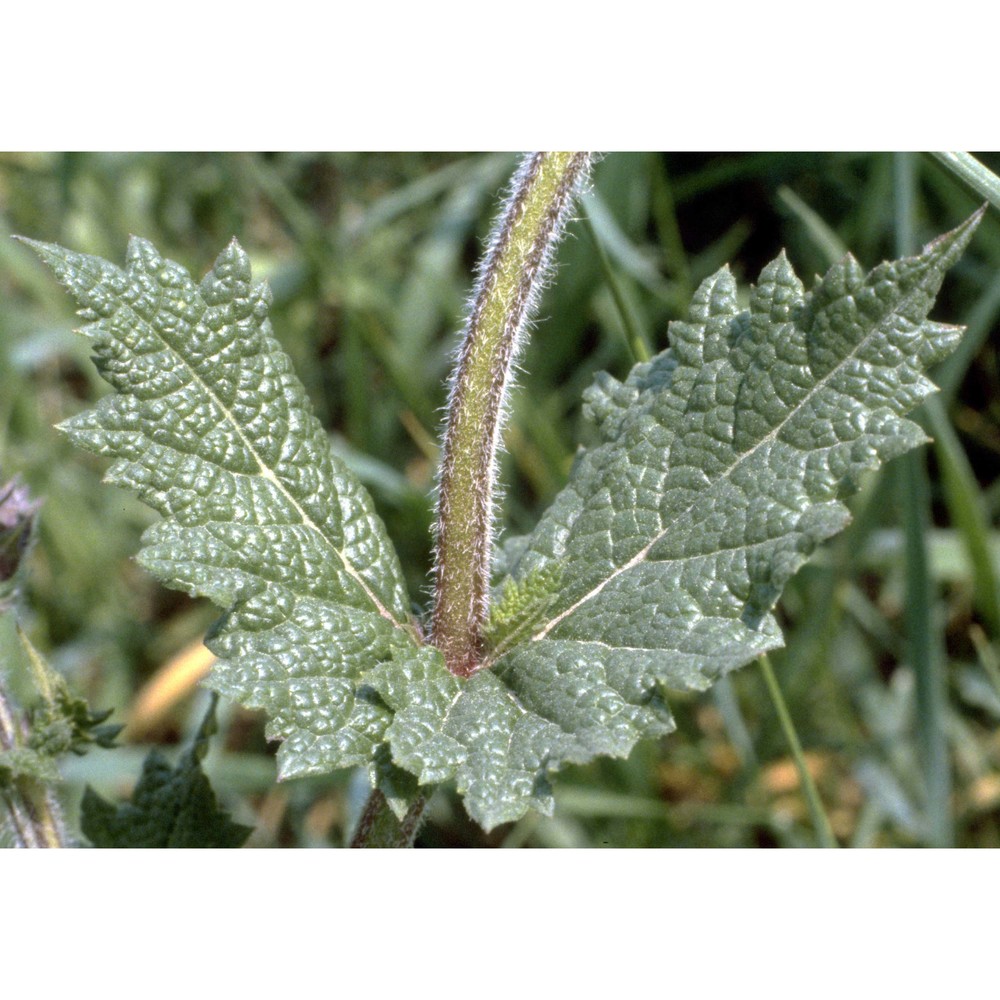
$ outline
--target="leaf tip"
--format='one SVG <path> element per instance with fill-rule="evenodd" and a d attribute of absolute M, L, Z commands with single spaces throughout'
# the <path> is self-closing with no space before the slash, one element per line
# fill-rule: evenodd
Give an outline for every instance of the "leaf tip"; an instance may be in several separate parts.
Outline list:
<path fill-rule="evenodd" d="M 37 240 L 20 235 L 14 234 L 12 239 L 28 247 L 47 263 L 51 264 L 60 259 L 62 248 L 55 244 Z"/>
<path fill-rule="evenodd" d="M 958 258 L 969 242 L 981 222 L 989 203 L 984 203 L 964 221 L 952 230 L 941 235 L 927 243 L 923 250 L 924 255 L 939 251 L 946 261 L 946 266 L 950 266 Z"/>

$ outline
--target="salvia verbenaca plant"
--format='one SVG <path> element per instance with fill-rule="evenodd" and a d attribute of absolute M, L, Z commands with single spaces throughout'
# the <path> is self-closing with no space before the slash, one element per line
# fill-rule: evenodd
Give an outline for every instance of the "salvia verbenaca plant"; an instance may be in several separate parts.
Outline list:
<path fill-rule="evenodd" d="M 0 844 L 18 847 L 56 848 L 70 843 L 53 786 L 59 781 L 58 759 L 68 753 L 83 755 L 91 747 L 112 747 L 121 727 L 105 723 L 113 710 L 93 713 L 84 700 L 73 695 L 64 678 L 41 657 L 14 619 L 14 627 L 20 652 L 38 702 L 23 712 L 6 690 L 7 670 L 0 672 Z M 15 616 L 26 557 L 33 535 L 33 528 L 41 503 L 31 496 L 26 486 L 16 478 L 0 486 L 0 617 Z"/>
<path fill-rule="evenodd" d="M 205 641 L 218 658 L 209 682 L 215 691 L 268 714 L 282 778 L 365 766 L 373 789 L 355 835 L 355 846 L 410 846 L 431 788 L 454 781 L 470 815 L 486 829 L 553 806 L 550 777 L 565 764 L 628 754 L 637 741 L 672 731 L 668 691 L 697 691 L 783 643 L 773 610 L 786 582 L 817 546 L 849 521 L 844 501 L 865 471 L 924 442 L 925 435 L 903 415 L 934 389 L 922 372 L 953 350 L 962 330 L 927 319 L 946 271 L 963 252 L 981 212 L 911 257 L 864 270 L 847 256 L 807 292 L 783 253 L 763 270 L 744 307 L 727 267 L 701 283 L 685 321 L 670 324 L 668 350 L 634 367 L 623 383 L 603 373 L 585 394 L 584 411 L 598 442 L 579 453 L 564 489 L 529 535 L 495 542 L 496 457 L 514 362 L 556 245 L 592 163 L 585 153 L 539 153 L 526 157 L 517 171 L 481 266 L 452 380 L 438 490 L 433 602 L 426 616 L 414 614 L 394 550 L 365 490 L 332 449 L 268 323 L 269 288 L 252 280 L 248 257 L 234 240 L 199 283 L 140 238 L 130 242 L 125 270 L 95 257 L 27 240 L 79 302 L 100 372 L 117 391 L 62 426 L 76 443 L 113 460 L 106 478 L 134 491 L 163 517 L 145 533 L 139 561 L 167 585 L 209 598 L 225 610 Z M 91 822 L 103 837 L 123 836 L 125 818 L 91 801 Z M 220 839 L 236 844 L 246 832 L 219 819 Z"/>

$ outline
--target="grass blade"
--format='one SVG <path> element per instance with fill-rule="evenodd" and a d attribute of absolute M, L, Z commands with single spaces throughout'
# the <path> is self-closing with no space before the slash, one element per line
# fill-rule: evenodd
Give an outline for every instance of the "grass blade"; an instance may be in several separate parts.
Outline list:
<path fill-rule="evenodd" d="M 932 434 L 945 497 L 952 522 L 962 536 L 971 564 L 976 606 L 994 637 L 1000 635 L 1000 585 L 990 549 L 990 530 L 978 485 L 965 452 L 938 399 L 932 398 L 924 404 L 927 421 Z"/>
<path fill-rule="evenodd" d="M 905 541 L 906 595 L 904 614 L 906 660 L 914 670 L 916 685 L 918 744 L 926 792 L 927 838 L 931 846 L 944 847 L 953 845 L 954 836 L 950 805 L 952 783 L 945 725 L 947 698 L 942 641 L 933 607 L 933 588 L 925 534 L 929 519 L 929 485 L 923 458 L 919 455 L 907 455 L 900 458 L 902 510 Z"/>
<path fill-rule="evenodd" d="M 933 152 L 931 155 L 964 181 L 980 195 L 984 197 L 996 208 L 1000 211 L 1000 178 L 967 152 Z"/>
<path fill-rule="evenodd" d="M 800 740 L 782 694 L 768 656 L 763 654 L 758 660 L 771 700 L 776 711 L 795 763 L 807 802 L 819 845 L 825 848 L 835 848 L 839 845 L 834 835 L 817 789 L 806 764 Z"/>
<path fill-rule="evenodd" d="M 909 453 L 900 460 L 902 523 L 904 536 L 905 596 L 904 620 L 905 636 L 904 656 L 915 673 L 917 712 L 917 740 L 926 796 L 927 837 L 930 844 L 939 847 L 952 846 L 954 839 L 950 803 L 952 784 L 945 723 L 947 701 L 944 642 L 936 621 L 934 602 L 934 583 L 931 575 L 927 539 L 930 522 L 930 488 L 924 456 Z M 916 159 L 913 153 L 898 153 L 893 156 L 895 237 L 897 253 L 904 254 L 915 249 Z"/>

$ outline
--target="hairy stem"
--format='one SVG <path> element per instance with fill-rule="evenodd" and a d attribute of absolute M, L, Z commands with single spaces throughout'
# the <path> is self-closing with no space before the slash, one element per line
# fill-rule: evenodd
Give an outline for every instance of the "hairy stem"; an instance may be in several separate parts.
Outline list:
<path fill-rule="evenodd" d="M 376 789 L 370 794 L 350 845 L 353 848 L 408 848 L 412 847 L 422 819 L 427 800 L 426 796 L 419 796 L 410 807 L 402 821 L 396 819 L 382 793 Z"/>
<path fill-rule="evenodd" d="M 9 823 L 9 828 L 16 846 L 26 848 L 59 848 L 63 846 L 62 824 L 59 807 L 51 793 L 39 782 L 26 778 L 15 778 L 0 794 L 0 807 L 6 812 Z M 0 749 L 11 750 L 22 741 L 22 728 L 2 689 L 0 689 Z"/>
<path fill-rule="evenodd" d="M 431 641 L 442 651 L 450 671 L 468 677 L 480 664 L 482 640 L 488 612 L 496 453 L 504 416 L 504 404 L 519 341 L 575 194 L 591 163 L 587 153 L 532 153 L 524 159 L 514 179 L 512 191 L 492 235 L 491 244 L 483 263 L 452 380 L 439 486 L 434 608 Z"/>

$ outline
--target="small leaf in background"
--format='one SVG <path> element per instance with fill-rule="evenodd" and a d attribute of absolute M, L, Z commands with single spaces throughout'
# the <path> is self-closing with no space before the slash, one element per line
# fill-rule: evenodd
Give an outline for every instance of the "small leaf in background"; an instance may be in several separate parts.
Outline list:
<path fill-rule="evenodd" d="M 21 778 L 33 779 L 45 783 L 53 783 L 60 779 L 56 760 L 68 752 L 81 757 L 93 746 L 109 749 L 116 746 L 115 739 L 124 727 L 106 722 L 114 710 L 91 711 L 86 701 L 72 694 L 65 679 L 39 654 L 19 625 L 15 623 L 15 630 L 28 663 L 32 686 L 41 700 L 26 713 L 26 718 L 17 721 L 22 712 L 5 706 L 0 747 L 0 778 L 7 782 Z"/>
<path fill-rule="evenodd" d="M 233 848 L 242 846 L 252 829 L 235 823 L 218 806 L 215 795 L 200 765 L 208 750 L 209 738 L 216 731 L 214 695 L 190 749 L 184 752 L 176 766 L 172 767 L 158 751 L 152 751 L 147 758 L 130 802 L 114 806 L 87 787 L 81 809 L 81 830 L 96 848 Z"/>
<path fill-rule="evenodd" d="M 72 694 L 65 680 L 37 651 L 21 628 L 17 625 L 17 632 L 30 666 L 34 687 L 43 700 L 29 714 L 27 747 L 53 759 L 69 752 L 81 757 L 92 746 L 110 749 L 116 746 L 115 740 L 124 727 L 105 723 L 114 710 L 92 711 L 86 701 Z"/>

